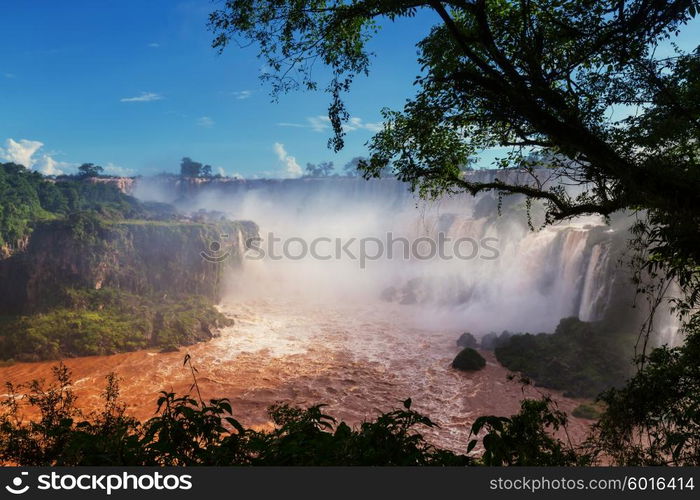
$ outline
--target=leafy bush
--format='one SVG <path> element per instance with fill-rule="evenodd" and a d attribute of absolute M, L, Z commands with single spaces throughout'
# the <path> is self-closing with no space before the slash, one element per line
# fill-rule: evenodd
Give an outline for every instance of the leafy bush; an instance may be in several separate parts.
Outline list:
<path fill-rule="evenodd" d="M 521 402 L 521 412 L 511 417 L 484 416 L 478 418 L 472 426 L 473 436 L 485 431 L 482 441 L 484 450 L 481 461 L 484 465 L 551 466 L 585 465 L 589 460 L 588 456 L 581 454 L 569 443 L 565 443 L 553 436 L 553 432 L 566 427 L 567 423 L 566 414 L 556 408 L 552 400 L 546 396 L 539 400 L 526 399 Z M 468 444 L 468 451 L 473 450 L 479 442 L 475 439 Z"/>
<path fill-rule="evenodd" d="M 452 367 L 464 371 L 476 371 L 482 369 L 486 364 L 485 359 L 474 349 L 467 347 L 462 350 L 455 358 L 452 363 Z"/>

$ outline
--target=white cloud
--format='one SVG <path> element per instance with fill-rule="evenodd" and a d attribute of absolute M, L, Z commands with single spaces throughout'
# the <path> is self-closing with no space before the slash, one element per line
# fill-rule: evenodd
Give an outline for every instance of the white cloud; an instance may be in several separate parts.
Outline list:
<path fill-rule="evenodd" d="M 14 73 L 6 72 L 2 74 L 4 75 L 3 76 L 8 79 L 12 79 L 16 78 L 16 75 Z"/>
<path fill-rule="evenodd" d="M 33 163 L 32 156 L 44 145 L 42 142 L 23 139 L 16 141 L 11 138 L 6 140 L 6 145 L 4 149 L 0 148 L 0 155 L 5 161 L 12 162 L 22 165 L 29 168 Z"/>
<path fill-rule="evenodd" d="M 161 100 L 164 98 L 162 95 L 156 93 L 150 92 L 143 92 L 138 96 L 121 98 L 119 102 L 148 102 L 152 101 Z"/>
<path fill-rule="evenodd" d="M 331 124 L 330 120 L 328 116 L 322 115 L 318 115 L 313 117 L 308 117 L 307 120 L 311 129 L 316 132 L 322 132 L 330 128 Z"/>
<path fill-rule="evenodd" d="M 323 132 L 329 130 L 331 127 L 330 119 L 324 115 L 316 115 L 306 119 L 307 123 L 280 122 L 276 124 L 283 127 L 306 128 L 313 130 L 315 132 Z M 360 117 L 351 117 L 348 122 L 343 124 L 343 130 L 346 132 L 351 132 L 359 130 L 367 130 L 371 132 L 379 132 L 382 128 L 382 123 L 364 122 Z"/>
<path fill-rule="evenodd" d="M 232 92 L 232 94 L 236 99 L 240 100 L 244 100 L 249 98 L 252 96 L 253 92 L 252 90 L 243 90 L 241 91 L 236 91 Z"/>
<path fill-rule="evenodd" d="M 283 167 L 282 176 L 285 177 L 298 177 L 302 175 L 302 170 L 295 157 L 289 155 L 282 143 L 275 143 L 273 147 L 274 151 Z"/>
<path fill-rule="evenodd" d="M 78 165 L 68 162 L 56 161 L 53 157 L 47 154 L 43 154 L 34 162 L 31 168 L 40 172 L 45 175 L 60 175 L 66 173 L 67 170 L 75 169 Z"/>
<path fill-rule="evenodd" d="M 148 47 L 153 48 L 159 48 L 160 46 L 160 44 L 156 42 L 152 42 L 148 44 Z"/>
<path fill-rule="evenodd" d="M 134 175 L 135 171 L 132 169 L 116 165 L 110 162 L 104 166 L 104 174 L 109 175 L 121 177 L 129 177 Z"/>
<path fill-rule="evenodd" d="M 307 128 L 307 125 L 297 123 L 289 122 L 278 122 L 277 125 L 283 127 L 302 128 Z"/>
<path fill-rule="evenodd" d="M 204 127 L 211 127 L 215 124 L 214 120 L 207 116 L 202 116 L 196 120 L 196 124 L 199 126 Z"/>
<path fill-rule="evenodd" d="M 49 153 L 44 153 L 37 157 L 35 156 L 44 145 L 42 142 L 38 141 L 23 139 L 16 141 L 10 138 L 5 141 L 5 148 L 0 147 L 0 159 L 10 162 L 13 162 L 38 171 L 46 175 L 59 175 L 64 173 L 68 169 L 73 169 L 77 165 L 67 162 L 57 161 Z"/>
<path fill-rule="evenodd" d="M 382 124 L 378 123 L 364 122 L 361 118 L 355 117 L 351 117 L 348 122 L 344 126 L 345 131 L 352 131 L 364 129 L 373 132 L 379 132 L 382 128 Z"/>

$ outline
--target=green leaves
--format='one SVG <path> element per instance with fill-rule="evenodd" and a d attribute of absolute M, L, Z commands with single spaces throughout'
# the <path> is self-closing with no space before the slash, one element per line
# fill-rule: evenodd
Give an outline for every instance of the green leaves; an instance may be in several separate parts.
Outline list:
<path fill-rule="evenodd" d="M 557 409 L 554 402 L 548 396 L 538 400 L 526 399 L 521 402 L 521 411 L 512 417 L 484 416 L 477 418 L 472 426 L 470 435 L 476 436 L 483 433 L 481 440 L 484 451 L 479 460 L 485 465 L 496 466 L 505 465 L 528 466 L 554 466 L 581 465 L 589 459 L 587 455 L 554 437 L 553 433 L 567 424 L 567 416 Z M 469 441 L 467 453 L 472 452 L 478 443 L 478 438 Z"/>

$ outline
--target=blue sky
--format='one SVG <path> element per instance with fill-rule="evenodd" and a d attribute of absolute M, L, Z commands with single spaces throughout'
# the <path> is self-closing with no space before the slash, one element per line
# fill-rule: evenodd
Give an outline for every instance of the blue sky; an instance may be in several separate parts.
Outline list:
<path fill-rule="evenodd" d="M 207 14 L 216 6 L 208 0 L 91 1 L 86 0 L 3 2 L 0 29 L 4 41 L 0 49 L 0 154 L 33 163 L 34 168 L 47 172 L 70 171 L 78 164 L 89 161 L 108 167 L 109 173 L 152 173 L 177 170 L 181 156 L 189 156 L 229 175 L 283 175 L 290 165 L 333 160 L 338 167 L 366 151 L 365 145 L 380 120 L 381 107 L 399 108 L 414 92 L 412 83 L 417 71 L 415 42 L 427 32 L 434 19 L 430 14 L 387 26 L 373 47 L 378 56 L 371 77 L 359 80 L 347 100 L 357 126 L 348 135 L 345 150 L 336 155 L 326 145 L 330 132 L 324 120 L 329 97 L 325 93 L 294 92 L 272 104 L 268 87 L 258 79 L 262 65 L 254 48 L 242 49 L 232 46 L 221 57 L 210 46 L 212 36 L 206 29 Z"/>
<path fill-rule="evenodd" d="M 232 45 L 221 57 L 210 47 L 212 36 L 205 27 L 208 14 L 217 5 L 209 0 L 64 0 L 28 0 L 3 3 L 0 13 L 0 127 L 0 160 L 14 160 L 48 173 L 71 172 L 82 162 L 100 163 L 111 174 L 149 174 L 176 170 L 183 155 L 213 166 L 215 172 L 246 177 L 287 175 L 287 170 L 331 159 L 339 168 L 352 158 L 366 153 L 365 144 L 378 124 L 382 107 L 398 108 L 415 93 L 412 83 L 418 72 L 415 44 L 438 19 L 430 12 L 385 27 L 371 45 L 376 56 L 370 77 L 359 79 L 346 99 L 356 127 L 348 134 L 344 151 L 336 155 L 326 147 L 330 131 L 325 120 L 329 95 L 322 92 L 296 92 L 282 96 L 277 103 L 270 102 L 269 88 L 258 80 L 262 65 L 254 48 L 239 49 Z M 694 48 L 700 38 L 700 19 L 695 19 L 677 41 L 683 49 Z M 490 163 L 486 154 L 482 163 Z"/>

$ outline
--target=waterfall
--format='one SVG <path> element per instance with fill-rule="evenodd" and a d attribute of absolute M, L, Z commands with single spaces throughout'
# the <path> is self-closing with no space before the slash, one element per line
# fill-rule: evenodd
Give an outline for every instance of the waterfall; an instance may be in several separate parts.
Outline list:
<path fill-rule="evenodd" d="M 318 238 L 337 238 L 343 240 L 404 238 L 412 244 L 424 239 L 474 240 L 479 246 L 479 254 L 470 259 L 442 258 L 388 258 L 386 253 L 361 267 L 357 261 L 345 257 L 320 261 L 309 258 L 280 260 L 266 259 L 264 265 L 274 284 L 263 288 L 266 293 L 306 293 L 316 300 L 385 300 L 407 306 L 426 327 L 468 329 L 479 335 L 499 330 L 551 332 L 562 317 L 576 316 L 588 322 L 603 319 L 609 311 L 613 294 L 617 307 L 632 307 L 634 290 L 627 277 L 622 275 L 618 252 L 627 244 L 629 219 L 622 213 L 611 229 L 600 217 L 586 217 L 533 230 L 529 229 L 523 196 L 505 196 L 500 205 L 494 194 L 458 194 L 431 201 L 420 200 L 401 183 L 393 179 L 309 178 L 286 180 L 219 180 L 190 182 L 166 178 L 140 179 L 135 187 L 135 195 L 141 198 L 175 203 L 183 210 L 209 209 L 224 212 L 233 218 L 254 220 L 260 227 L 262 235 L 273 234 L 283 240 L 300 239 L 308 243 Z M 494 240 L 498 258 L 485 258 L 485 240 Z M 543 209 L 535 203 L 532 210 L 534 226 L 541 225 Z M 260 266 L 248 290 L 261 286 Z M 488 177 L 494 172 L 477 172 L 470 175 Z M 672 338 L 672 326 L 665 335 Z"/>
<path fill-rule="evenodd" d="M 585 273 L 581 300 L 578 315 L 581 320 L 586 321 L 591 321 L 600 320 L 603 315 L 615 277 L 615 275 L 609 272 L 609 259 L 610 243 L 597 243 L 592 248 Z"/>

